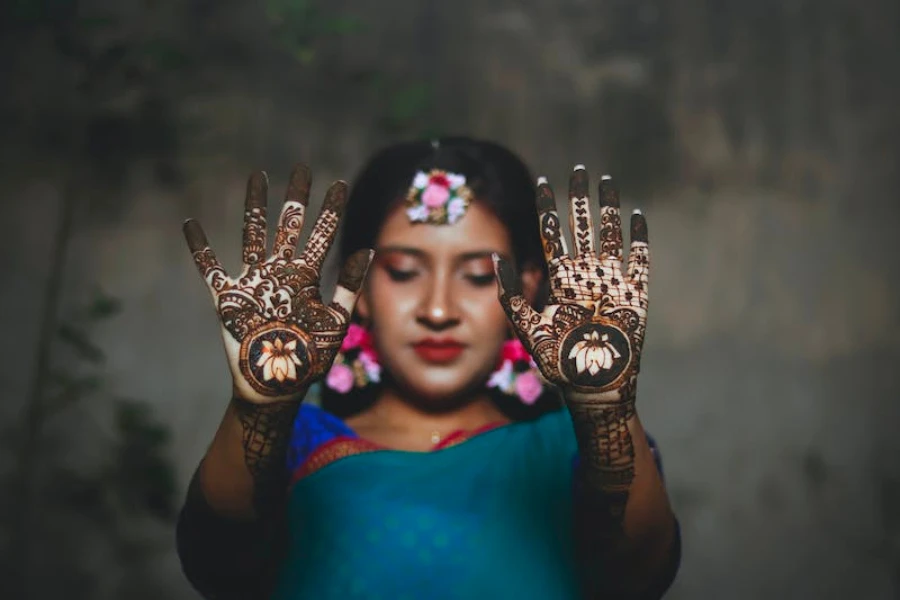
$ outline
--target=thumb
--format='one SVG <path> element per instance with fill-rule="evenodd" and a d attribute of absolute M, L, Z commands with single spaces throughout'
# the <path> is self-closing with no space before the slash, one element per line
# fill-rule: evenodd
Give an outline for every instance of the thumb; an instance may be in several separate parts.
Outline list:
<path fill-rule="evenodd" d="M 332 305 L 338 308 L 345 314 L 348 321 L 352 313 L 370 264 L 374 255 L 374 251 L 367 249 L 357 251 L 347 259 L 342 268 L 339 275 Z"/>
<path fill-rule="evenodd" d="M 498 294 L 500 302 L 514 328 L 517 335 L 524 342 L 529 338 L 529 334 L 532 329 L 543 321 L 542 315 L 533 309 L 523 294 L 521 281 L 515 268 L 510 262 L 493 252 L 492 256 L 494 264 L 495 276 L 498 283 Z"/>

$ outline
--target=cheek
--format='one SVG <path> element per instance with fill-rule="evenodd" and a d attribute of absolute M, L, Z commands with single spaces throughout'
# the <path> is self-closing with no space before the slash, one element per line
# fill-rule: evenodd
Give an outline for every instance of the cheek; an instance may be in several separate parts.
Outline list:
<path fill-rule="evenodd" d="M 491 335 L 492 338 L 505 337 L 508 330 L 508 319 L 497 297 L 496 288 L 491 289 L 472 298 L 472 304 L 469 311 L 475 330 L 486 335 Z"/>
<path fill-rule="evenodd" d="M 395 330 L 404 324 L 409 322 L 411 312 L 414 312 L 416 301 L 415 285 L 408 282 L 401 284 L 394 282 L 384 273 L 377 273 L 367 281 L 365 293 L 368 312 L 366 316 L 378 330 L 385 331 Z"/>

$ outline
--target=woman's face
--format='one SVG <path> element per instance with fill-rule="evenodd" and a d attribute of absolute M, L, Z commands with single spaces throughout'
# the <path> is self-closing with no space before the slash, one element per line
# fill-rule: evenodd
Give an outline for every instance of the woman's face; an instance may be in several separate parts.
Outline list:
<path fill-rule="evenodd" d="M 376 241 L 376 255 L 367 277 L 366 287 L 358 305 L 360 315 L 369 321 L 380 362 L 398 386 L 409 395 L 434 407 L 459 399 L 483 386 L 494 368 L 509 330 L 505 314 L 498 300 L 491 253 L 495 252 L 511 260 L 512 248 L 508 231 L 493 212 L 474 201 L 463 218 L 451 225 L 411 224 L 402 208 L 395 209 L 386 220 Z"/>

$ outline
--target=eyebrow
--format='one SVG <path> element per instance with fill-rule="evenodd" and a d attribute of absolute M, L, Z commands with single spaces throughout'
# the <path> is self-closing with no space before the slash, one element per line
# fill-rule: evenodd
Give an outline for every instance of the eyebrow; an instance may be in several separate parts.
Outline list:
<path fill-rule="evenodd" d="M 418 248 L 413 247 L 390 245 L 376 248 L 376 253 L 384 253 L 393 252 L 405 254 L 421 258 L 427 258 L 428 254 L 424 251 Z M 467 252 L 458 256 L 459 261 L 465 261 L 481 259 L 490 259 L 495 251 L 487 250 L 480 250 Z M 498 252 L 499 255 L 506 260 L 511 259 L 504 253 Z"/>

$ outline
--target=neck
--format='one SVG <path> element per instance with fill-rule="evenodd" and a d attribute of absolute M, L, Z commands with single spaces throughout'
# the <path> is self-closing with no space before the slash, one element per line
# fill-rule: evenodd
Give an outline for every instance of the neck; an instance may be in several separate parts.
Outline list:
<path fill-rule="evenodd" d="M 508 420 L 492 401 L 487 393 L 476 394 L 464 401 L 452 403 L 452 407 L 445 410 L 431 410 L 420 403 L 411 402 L 396 390 L 386 387 L 379 395 L 375 403 L 368 412 L 382 427 L 403 431 L 430 431 L 439 432 L 442 436 L 458 430 L 471 431 L 492 423 L 504 423 Z"/>

